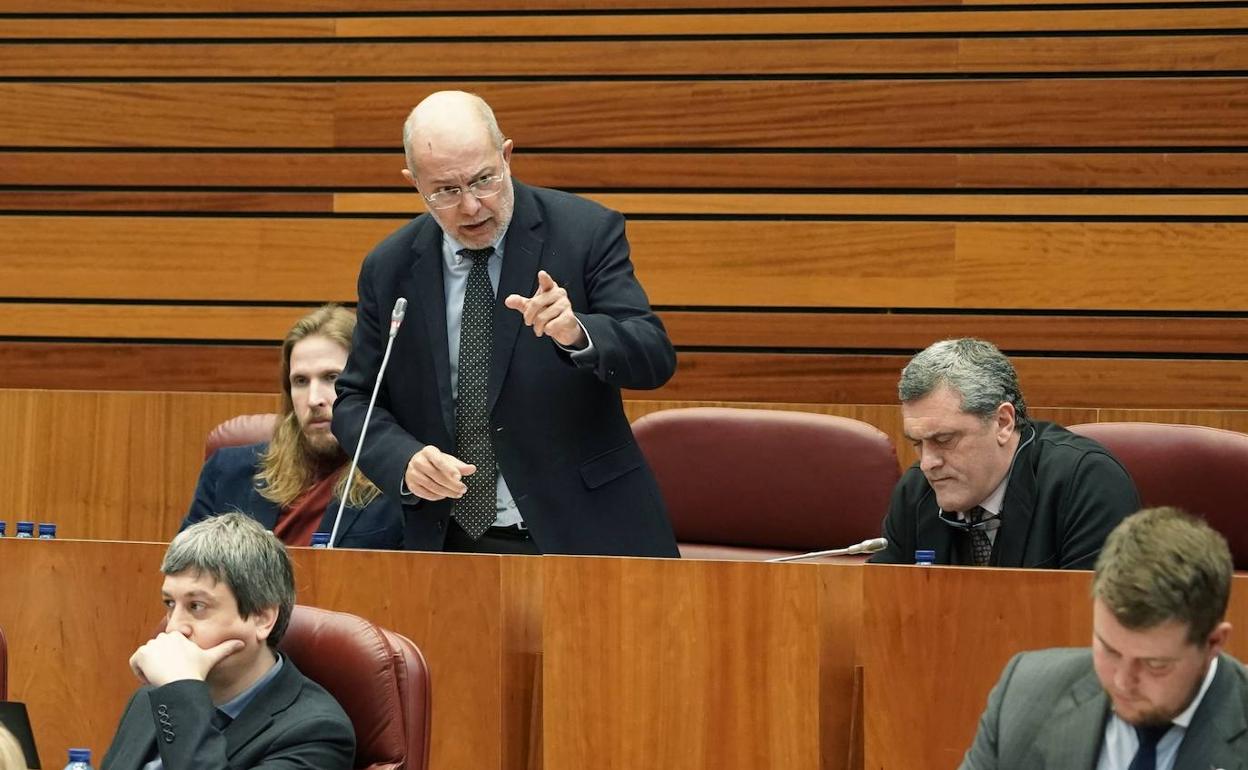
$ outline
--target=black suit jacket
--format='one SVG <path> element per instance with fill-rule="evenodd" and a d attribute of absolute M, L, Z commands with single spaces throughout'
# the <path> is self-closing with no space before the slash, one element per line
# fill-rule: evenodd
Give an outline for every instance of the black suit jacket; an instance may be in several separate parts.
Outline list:
<path fill-rule="evenodd" d="M 261 495 L 255 476 L 259 468 L 260 457 L 267 447 L 266 443 L 220 448 L 204 463 L 190 508 L 180 530 L 209 517 L 231 511 L 240 511 L 255 519 L 271 531 L 276 524 L 280 513 L 279 505 Z M 350 506 L 344 508 L 335 547 L 350 548 L 393 549 L 402 548 L 402 514 L 397 495 L 387 496 L 383 494 L 361 509 Z M 335 498 L 327 507 L 317 531 L 328 533 L 332 531 L 339 503 Z"/>
<path fill-rule="evenodd" d="M 655 480 L 640 451 L 623 410 L 620 388 L 658 388 L 674 374 L 676 353 L 634 275 L 622 215 L 581 198 L 516 182 L 514 213 L 507 234 L 498 292 L 488 393 L 497 464 L 541 552 L 677 557 L 675 541 Z M 391 310 L 398 296 L 409 300 L 407 318 L 398 333 L 360 460 L 361 469 L 387 494 L 398 494 L 409 459 L 428 443 L 454 455 L 454 404 L 451 396 L 440 226 L 426 213 L 392 234 L 367 256 L 360 271 L 358 319 L 349 361 L 339 379 L 332 429 L 343 446 L 355 446 L 387 341 Z M 538 338 L 523 324 L 521 314 L 501 305 L 507 294 L 533 295 L 542 268 L 562 287 L 596 348 L 591 362 L 576 363 L 548 337 Z M 453 501 L 447 500 L 406 506 L 405 544 L 410 549 L 441 550 Z"/>
<path fill-rule="evenodd" d="M 151 757 L 154 744 L 166 770 L 237 770 L 262 767 L 266 770 L 352 770 L 356 743 L 351 722 L 336 701 L 324 689 L 302 675 L 287 657 L 277 675 L 222 732 L 211 725 L 214 709 L 206 683 L 190 680 L 177 681 L 158 688 L 143 687 L 130 699 L 100 770 L 139 770 Z"/>
<path fill-rule="evenodd" d="M 1001 522 L 990 562 L 992 566 L 1038 568 L 1092 569 L 1106 537 L 1123 518 L 1141 508 L 1134 482 L 1118 461 L 1102 445 L 1050 422 L 1032 422 L 1022 431 L 1036 430 L 1035 440 L 1018 451 L 1002 505 Z M 933 490 L 917 465 L 910 467 L 895 487 L 882 530 L 889 546 L 871 558 L 871 562 L 913 564 L 915 550 L 928 549 L 936 551 L 936 564 L 969 564 L 968 535 L 938 520 L 939 507 Z"/>

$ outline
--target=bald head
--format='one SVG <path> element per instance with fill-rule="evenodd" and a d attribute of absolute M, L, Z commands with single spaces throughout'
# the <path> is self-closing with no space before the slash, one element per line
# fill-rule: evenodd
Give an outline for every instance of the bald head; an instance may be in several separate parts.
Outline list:
<path fill-rule="evenodd" d="M 404 124 L 403 141 L 408 168 L 414 175 L 421 164 L 430 158 L 491 146 L 496 151 L 503 150 L 504 138 L 492 110 L 486 102 L 477 95 L 461 91 L 440 91 L 429 95 L 412 110 Z"/>

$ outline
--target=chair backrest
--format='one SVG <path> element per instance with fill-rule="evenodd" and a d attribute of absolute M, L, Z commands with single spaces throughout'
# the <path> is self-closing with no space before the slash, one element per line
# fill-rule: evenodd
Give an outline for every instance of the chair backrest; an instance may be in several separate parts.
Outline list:
<path fill-rule="evenodd" d="M 1071 426 L 1070 430 L 1092 438 L 1107 448 L 1124 466 L 1133 478 L 1144 506 L 1176 506 L 1203 517 L 1228 540 L 1236 569 L 1248 570 L 1248 514 L 1238 485 L 1248 476 L 1248 434 L 1200 426 L 1149 423 L 1107 422 Z"/>
<path fill-rule="evenodd" d="M 7 642 L 2 629 L 0 629 L 0 701 L 7 701 Z"/>
<path fill-rule="evenodd" d="M 357 742 L 355 767 L 359 770 L 427 770 L 430 745 L 430 676 L 424 659 L 417 646 L 408 639 L 352 614 L 296 605 L 286 634 L 278 646 L 304 674 L 331 693 L 347 713 L 355 728 Z"/>
<path fill-rule="evenodd" d="M 239 415 L 226 420 L 214 428 L 207 436 L 204 449 L 204 460 L 208 459 L 219 447 L 240 446 L 269 441 L 272 437 L 276 427 L 278 415 L 273 413 Z"/>
<path fill-rule="evenodd" d="M 900 476 L 895 449 L 887 435 L 867 423 L 843 417 L 791 411 L 698 407 L 662 410 L 637 419 L 632 429 L 658 480 L 682 554 L 691 557 L 754 559 L 845 546 L 879 535 L 891 493 Z"/>

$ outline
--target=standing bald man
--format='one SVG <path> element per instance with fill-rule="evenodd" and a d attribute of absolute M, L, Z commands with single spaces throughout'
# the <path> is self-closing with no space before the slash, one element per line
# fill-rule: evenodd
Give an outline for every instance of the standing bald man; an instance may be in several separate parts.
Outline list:
<path fill-rule="evenodd" d="M 662 386 L 675 371 L 675 352 L 633 271 L 623 216 L 577 196 L 522 184 L 511 177 L 512 140 L 505 139 L 489 106 L 475 95 L 447 90 L 430 95 L 413 109 L 402 129 L 407 165 L 402 172 L 429 209 L 381 242 L 365 259 L 360 273 L 358 319 L 350 358 L 338 381 L 332 429 L 344 447 L 356 446 L 389 334 L 391 310 L 399 297 L 408 299 L 407 319 L 399 330 L 360 459 L 361 469 L 384 493 L 401 495 L 405 513 L 405 546 L 410 549 L 470 552 L 595 554 L 675 557 L 678 553 L 657 484 L 640 451 L 623 410 L 620 388 L 650 389 Z"/>

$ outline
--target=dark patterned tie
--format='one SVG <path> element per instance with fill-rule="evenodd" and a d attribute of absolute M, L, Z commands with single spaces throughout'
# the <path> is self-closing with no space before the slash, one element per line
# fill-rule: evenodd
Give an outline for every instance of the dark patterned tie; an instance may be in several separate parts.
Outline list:
<path fill-rule="evenodd" d="M 972 566 L 988 566 L 991 558 L 992 544 L 987 532 L 984 528 L 977 527 L 970 530 L 970 534 L 972 550 Z M 968 513 L 968 522 L 973 525 L 982 521 L 985 516 L 986 512 L 982 507 L 977 506 Z"/>
<path fill-rule="evenodd" d="M 478 540 L 496 519 L 497 472 L 487 409 L 487 392 L 492 344 L 495 298 L 488 271 L 488 260 L 495 250 L 491 247 L 482 250 L 462 249 L 457 253 L 473 262 L 468 278 L 462 311 L 458 363 L 456 418 L 456 456 L 462 461 L 476 466 L 476 472 L 463 478 L 468 491 L 454 503 L 452 516 L 473 540 Z"/>
<path fill-rule="evenodd" d="M 1139 742 L 1137 751 L 1127 770 L 1156 770 L 1156 751 L 1158 743 L 1172 725 L 1168 723 L 1164 725 L 1134 726 Z"/>

